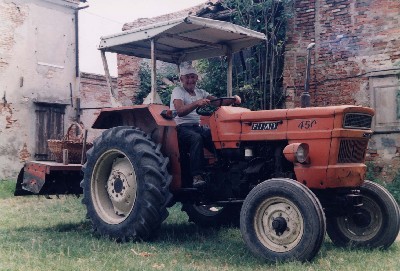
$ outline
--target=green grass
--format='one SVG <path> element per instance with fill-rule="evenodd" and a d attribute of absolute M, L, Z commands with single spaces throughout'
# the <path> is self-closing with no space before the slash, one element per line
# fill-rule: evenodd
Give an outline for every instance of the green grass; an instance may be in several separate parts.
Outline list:
<path fill-rule="evenodd" d="M 179 204 L 170 209 L 170 216 L 162 225 L 158 238 L 151 242 L 133 243 L 116 243 L 105 238 L 98 238 L 92 234 L 90 224 L 85 218 L 85 210 L 80 199 L 72 196 L 49 199 L 35 196 L 17 197 L 12 196 L 15 183 L 7 181 L 0 182 L 0 270 L 24 271 L 65 270 L 186 270 L 319 270 L 400 270 L 400 247 L 397 242 L 386 251 L 341 249 L 334 247 L 330 241 L 326 239 L 320 252 L 312 262 L 303 264 L 296 262 L 276 264 L 268 264 L 253 256 L 246 248 L 241 238 L 239 229 L 233 228 L 203 230 L 187 222 L 187 216 L 181 212 Z"/>
<path fill-rule="evenodd" d="M 0 180 L 0 199 L 8 198 L 12 196 L 14 192 L 16 183 L 11 181 L 6 181 Z"/>

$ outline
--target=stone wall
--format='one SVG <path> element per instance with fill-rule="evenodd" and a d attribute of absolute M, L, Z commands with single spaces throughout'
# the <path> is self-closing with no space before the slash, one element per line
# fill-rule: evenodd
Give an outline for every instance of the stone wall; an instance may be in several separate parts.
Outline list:
<path fill-rule="evenodd" d="M 0 0 L 0 140 L 0 179 L 11 179 L 17 176 L 25 161 L 35 159 L 38 134 L 41 132 L 38 126 L 39 105 L 53 105 L 64 108 L 64 122 L 67 126 L 72 120 L 74 113 L 70 100 L 78 95 L 78 82 L 75 71 L 75 10 L 78 6 L 79 1 L 75 0 Z"/>
<path fill-rule="evenodd" d="M 389 181 L 398 173 L 400 138 L 399 90 L 400 58 L 400 1 L 380 0 L 304 0 L 295 2 L 294 11 L 294 17 L 289 25 L 288 38 L 286 45 L 284 77 L 284 85 L 287 95 L 286 106 L 289 108 L 299 106 L 300 95 L 304 88 L 304 81 L 306 66 L 306 47 L 310 43 L 315 41 L 316 45 L 312 53 L 311 80 L 310 84 L 311 106 L 319 106 L 349 104 L 368 106 L 373 107 L 376 111 L 373 128 L 376 132 L 371 141 L 368 159 L 373 161 L 380 178 Z"/>

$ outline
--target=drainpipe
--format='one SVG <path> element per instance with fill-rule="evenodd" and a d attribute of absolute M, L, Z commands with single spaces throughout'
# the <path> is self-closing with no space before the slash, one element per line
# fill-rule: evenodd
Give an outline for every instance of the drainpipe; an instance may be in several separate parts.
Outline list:
<path fill-rule="evenodd" d="M 84 9 L 88 8 L 90 6 L 86 5 L 88 6 L 79 7 L 75 9 L 74 8 L 75 24 L 75 52 L 76 52 L 75 56 L 76 66 L 75 70 L 76 74 L 76 78 L 80 76 L 79 59 L 79 20 L 78 11 Z"/>

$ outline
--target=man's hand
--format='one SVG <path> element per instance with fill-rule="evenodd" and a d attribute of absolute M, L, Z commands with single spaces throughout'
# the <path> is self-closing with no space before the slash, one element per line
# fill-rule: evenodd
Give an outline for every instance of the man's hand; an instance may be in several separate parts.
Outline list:
<path fill-rule="evenodd" d="M 210 104 L 210 100 L 208 99 L 202 99 L 198 100 L 195 102 L 197 107 L 200 107 Z"/>
<path fill-rule="evenodd" d="M 239 105 L 240 103 L 241 105 L 241 99 L 238 95 L 234 95 L 233 98 L 235 98 L 235 100 L 233 104 Z"/>

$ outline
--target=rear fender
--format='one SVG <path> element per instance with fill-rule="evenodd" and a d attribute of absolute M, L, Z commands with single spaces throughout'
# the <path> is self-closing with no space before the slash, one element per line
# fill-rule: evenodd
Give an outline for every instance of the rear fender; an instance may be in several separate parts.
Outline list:
<path fill-rule="evenodd" d="M 115 108 L 108 108 L 102 109 L 91 128 L 98 129 L 107 129 L 118 126 L 134 126 L 139 128 L 144 131 L 153 129 L 157 126 L 175 126 L 175 122 L 171 120 L 164 119 L 161 115 L 161 111 L 168 109 L 168 107 L 163 105 L 155 104 L 151 104 L 147 105 L 143 105 L 127 106 Z"/>
<path fill-rule="evenodd" d="M 169 158 L 169 170 L 173 178 L 171 185 L 171 189 L 174 190 L 178 189 L 182 186 L 181 181 L 181 172 L 179 158 L 179 152 L 176 129 L 176 122 L 172 119 L 166 119 L 160 115 L 163 110 L 170 109 L 166 106 L 157 104 L 149 104 L 147 105 L 140 105 L 112 108 L 107 108 L 102 110 L 92 126 L 95 129 L 107 129 L 118 126 L 130 126 L 139 128 L 151 137 L 152 141 L 161 145 L 161 151 L 163 155 Z"/>

